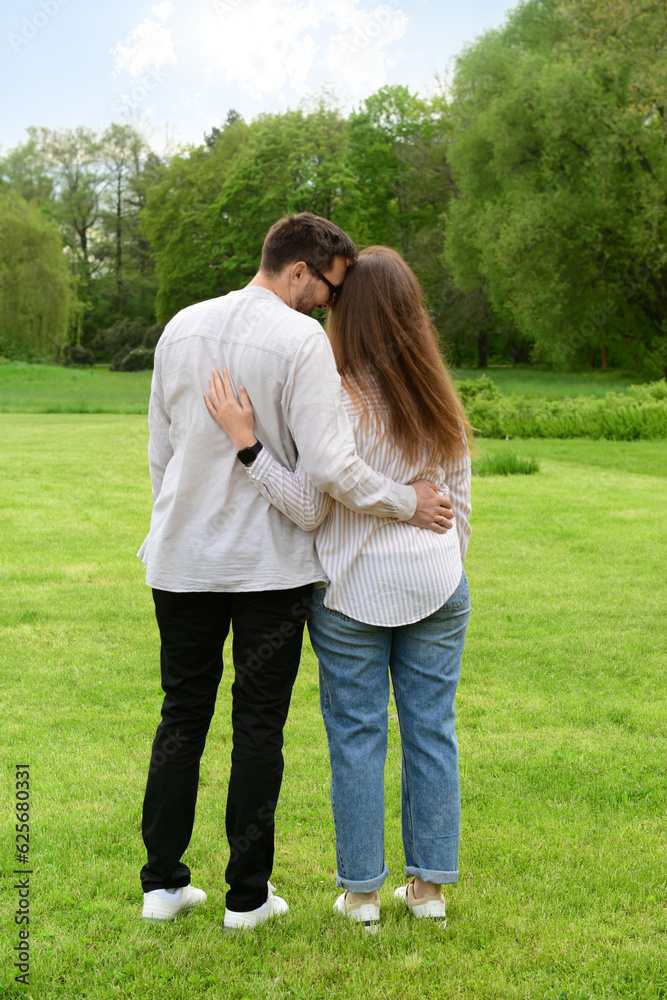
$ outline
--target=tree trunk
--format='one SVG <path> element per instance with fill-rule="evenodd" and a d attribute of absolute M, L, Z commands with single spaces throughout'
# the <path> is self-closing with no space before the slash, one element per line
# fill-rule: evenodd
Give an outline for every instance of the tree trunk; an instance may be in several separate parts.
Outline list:
<path fill-rule="evenodd" d="M 478 368 L 486 368 L 488 364 L 487 353 L 488 334 L 486 329 L 480 328 L 478 331 L 477 342 L 478 364 Z"/>
<path fill-rule="evenodd" d="M 123 298 L 122 264 L 122 200 L 121 173 L 119 169 L 117 177 L 116 212 L 116 272 L 117 294 L 117 307 L 120 312 Z"/>
<path fill-rule="evenodd" d="M 601 369 L 606 370 L 608 366 L 608 348 L 606 343 L 602 343 L 601 348 Z"/>

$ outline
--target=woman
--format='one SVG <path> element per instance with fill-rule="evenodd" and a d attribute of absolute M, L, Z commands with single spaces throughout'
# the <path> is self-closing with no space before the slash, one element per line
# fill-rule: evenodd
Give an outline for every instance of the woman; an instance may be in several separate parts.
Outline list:
<path fill-rule="evenodd" d="M 402 740 L 402 830 L 408 883 L 395 891 L 414 916 L 446 921 L 442 885 L 458 881 L 460 802 L 454 701 L 470 607 L 469 593 L 462 564 L 470 534 L 470 457 L 466 438 L 469 426 L 439 354 L 436 337 L 415 276 L 399 255 L 385 246 L 365 249 L 350 269 L 329 316 L 328 332 L 341 379 L 344 403 L 353 426 L 359 455 L 372 467 L 395 481 L 408 483 L 422 477 L 439 483 L 452 502 L 456 527 L 442 535 L 397 521 L 356 513 L 318 491 L 298 465 L 294 472 L 282 467 L 260 444 L 247 472 L 267 499 L 306 530 L 316 530 L 316 549 L 329 583 L 314 590 L 308 629 L 319 662 L 321 706 L 329 744 L 331 767 L 331 798 L 336 835 L 337 883 L 345 889 L 333 908 L 374 931 L 380 915 L 379 891 L 388 873 L 384 860 L 384 768 L 387 746 L 389 676 L 391 672 Z M 243 387 L 238 404 L 225 371 L 223 382 L 215 371 L 206 406 L 239 451 L 254 440 L 252 408 Z"/>

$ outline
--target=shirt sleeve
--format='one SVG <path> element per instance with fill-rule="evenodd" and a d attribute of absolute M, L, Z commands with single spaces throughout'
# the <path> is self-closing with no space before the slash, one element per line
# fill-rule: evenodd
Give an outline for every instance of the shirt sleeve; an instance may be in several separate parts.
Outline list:
<path fill-rule="evenodd" d="M 267 500 L 304 530 L 311 531 L 318 527 L 327 515 L 333 503 L 331 496 L 322 492 L 316 487 L 305 473 L 300 460 L 293 472 L 281 465 L 264 447 L 253 463 L 245 468 L 247 473 Z"/>
<path fill-rule="evenodd" d="M 444 463 L 444 482 L 448 487 L 454 513 L 462 563 L 464 561 L 471 535 L 470 519 L 471 513 L 471 459 L 467 445 L 465 452 L 460 458 Z"/>
<path fill-rule="evenodd" d="M 283 393 L 282 406 L 290 432 L 296 444 L 304 472 L 321 492 L 328 494 L 349 508 L 363 513 L 405 521 L 410 520 L 415 513 L 417 501 L 416 492 L 411 486 L 398 484 L 372 469 L 358 455 L 351 425 L 341 399 L 341 386 L 329 341 L 323 332 L 306 338 L 296 353 Z"/>
<path fill-rule="evenodd" d="M 173 454 L 170 439 L 170 421 L 165 408 L 164 397 L 159 360 L 160 356 L 157 350 L 152 380 L 148 414 L 149 434 L 148 452 L 153 502 L 159 496 L 166 468 Z"/>

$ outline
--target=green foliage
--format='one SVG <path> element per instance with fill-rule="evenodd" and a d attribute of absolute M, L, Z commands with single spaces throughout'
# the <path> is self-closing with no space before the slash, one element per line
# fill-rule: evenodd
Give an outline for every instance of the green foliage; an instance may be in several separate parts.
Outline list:
<path fill-rule="evenodd" d="M 164 327 L 159 324 L 149 324 L 144 320 L 136 318 L 132 319 L 123 318 L 119 320 L 110 327 L 99 332 L 92 340 L 92 347 L 106 358 L 112 358 L 115 366 L 119 365 L 132 350 L 139 347 L 153 349 L 156 345 Z"/>
<path fill-rule="evenodd" d="M 90 349 L 74 344 L 67 344 L 64 349 L 65 366 L 69 367 L 92 366 L 95 362 L 95 353 Z"/>
<path fill-rule="evenodd" d="M 151 152 L 137 130 L 127 125 L 112 124 L 102 135 L 85 128 L 54 130 L 42 128 L 28 128 L 28 139 L 0 159 L 0 188 L 23 195 L 38 204 L 45 216 L 57 223 L 68 252 L 67 257 L 71 275 L 76 279 L 77 294 L 81 303 L 74 335 L 78 344 L 89 342 L 94 333 L 124 316 L 140 317 L 153 322 L 156 283 L 152 250 L 139 230 L 139 213 L 144 203 L 148 186 L 157 182 L 161 171 L 161 160 Z"/>
<path fill-rule="evenodd" d="M 0 350 L 9 358 L 36 361 L 57 360 L 67 335 L 69 315 L 73 297 L 61 240 L 56 226 L 45 218 L 36 205 L 29 204 L 16 195 L 0 195 Z"/>
<path fill-rule="evenodd" d="M 663 379 L 653 383 L 644 385 L 631 386 L 628 391 L 636 399 L 641 402 L 654 400 L 667 401 L 667 379 Z"/>
<path fill-rule="evenodd" d="M 40 146 L 39 132 L 35 127 L 27 128 L 28 139 L 0 158 L 0 192 L 12 192 L 28 201 L 36 201 L 43 206 L 48 206 L 53 196 L 54 182 L 48 171 Z"/>
<path fill-rule="evenodd" d="M 282 215 L 307 210 L 337 220 L 337 210 L 346 182 L 342 163 L 346 140 L 346 124 L 337 112 L 321 107 L 310 113 L 288 111 L 281 115 L 262 115 L 249 125 L 237 118 L 223 128 L 211 148 L 201 147 L 173 159 L 160 183 L 150 190 L 142 218 L 145 232 L 155 249 L 157 273 L 160 283 L 156 306 L 157 318 L 163 323 L 186 305 L 242 287 L 251 279 L 259 266 L 261 247 L 268 228 Z"/>
<path fill-rule="evenodd" d="M 136 372 L 154 368 L 154 349 L 138 347 L 132 350 L 120 360 L 112 364 L 111 370 L 125 372 Z"/>
<path fill-rule="evenodd" d="M 539 463 L 536 459 L 519 457 L 513 452 L 504 451 L 499 453 L 484 456 L 472 462 L 472 474 L 477 476 L 506 475 L 529 475 L 539 472 Z"/>
<path fill-rule="evenodd" d="M 486 34 L 459 57 L 454 83 L 453 130 L 448 154 L 460 195 L 451 205 L 445 239 L 445 256 L 461 289 L 485 286 L 497 316 L 515 325 L 534 343 L 533 356 L 562 366 L 578 365 L 598 356 L 603 365 L 624 363 L 657 376 L 667 371 L 664 312 L 667 290 L 667 224 L 664 108 L 667 96 L 663 53 L 657 42 L 665 30 L 664 4 L 650 4 L 640 10 L 626 10 L 630 32 L 615 5 L 595 0 L 558 4 L 557 0 L 528 0 L 511 14 L 506 28 Z"/>
<path fill-rule="evenodd" d="M 456 390 L 461 400 L 466 408 L 472 401 L 496 399 L 500 395 L 500 391 L 494 380 L 483 378 L 472 380 L 462 380 L 456 382 Z"/>
<path fill-rule="evenodd" d="M 282 215 L 307 210 L 333 219 L 361 246 L 378 243 L 394 246 L 404 255 L 422 283 L 429 308 L 455 362 L 476 357 L 477 327 L 492 324 L 484 292 L 478 289 L 471 295 L 455 290 L 440 257 L 445 209 L 454 190 L 447 158 L 449 118 L 443 96 L 437 95 L 427 102 L 399 85 L 372 94 L 346 121 L 336 109 L 325 106 L 259 117 L 248 125 L 231 112 L 223 129 L 216 128 L 205 137 L 206 145 L 175 157 L 157 184 L 150 189 L 142 217 L 144 232 L 155 249 L 160 288 L 156 308 L 161 322 L 192 302 L 216 296 L 247 284 L 259 265 L 261 245 L 268 228 Z"/>
<path fill-rule="evenodd" d="M 604 398 L 588 396 L 552 398 L 540 398 L 516 395 L 502 396 L 486 380 L 478 392 L 465 383 L 458 383 L 457 388 L 464 386 L 462 396 L 468 417 L 476 432 L 480 437 L 503 438 L 539 437 L 556 438 L 585 437 L 621 441 L 642 440 L 661 440 L 667 438 L 667 396 L 665 379 L 652 385 L 632 387 L 628 394 L 608 392 Z"/>
<path fill-rule="evenodd" d="M 511 13 L 503 29 L 487 33 L 461 52 L 452 86 L 424 99 L 404 86 L 383 86 L 346 117 L 325 102 L 245 122 L 234 109 L 195 146 L 163 162 L 132 126 L 113 124 L 100 134 L 85 128 L 56 130 L 29 128 L 27 140 L 0 158 L 0 191 L 23 195 L 59 224 L 80 303 L 70 339 L 86 346 L 121 319 L 164 322 L 185 306 L 244 286 L 256 272 L 265 231 L 283 214 L 308 210 L 328 217 L 346 229 L 360 246 L 383 243 L 399 249 L 419 278 L 447 360 L 457 366 L 535 362 L 567 369 L 623 367 L 654 381 L 667 373 L 667 155 L 667 71 L 664 58 L 665 3 L 594 0 L 526 0 Z"/>

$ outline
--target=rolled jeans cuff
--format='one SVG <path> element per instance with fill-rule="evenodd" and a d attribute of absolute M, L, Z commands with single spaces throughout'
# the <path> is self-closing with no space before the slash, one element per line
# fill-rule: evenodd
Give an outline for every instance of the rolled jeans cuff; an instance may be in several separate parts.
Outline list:
<path fill-rule="evenodd" d="M 388 875 L 389 871 L 385 863 L 383 871 L 380 875 L 372 879 L 358 881 L 342 878 L 337 874 L 336 885 L 342 887 L 351 892 L 359 893 L 372 892 L 380 889 Z"/>
<path fill-rule="evenodd" d="M 444 871 L 430 870 L 419 868 L 413 866 L 409 866 L 405 868 L 405 876 L 411 879 L 414 875 L 423 881 L 435 884 L 454 884 L 458 882 L 459 878 L 459 871 Z"/>

